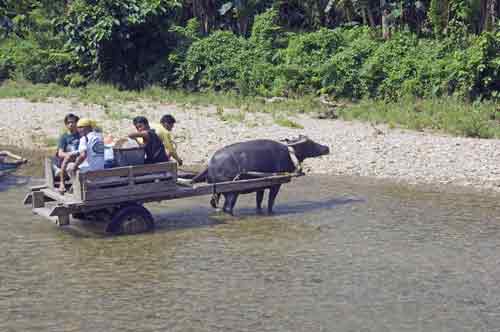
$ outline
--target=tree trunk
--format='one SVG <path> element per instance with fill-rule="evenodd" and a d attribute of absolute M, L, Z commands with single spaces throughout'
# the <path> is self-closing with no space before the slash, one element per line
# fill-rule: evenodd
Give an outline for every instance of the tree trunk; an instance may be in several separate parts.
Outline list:
<path fill-rule="evenodd" d="M 193 15 L 200 20 L 203 34 L 208 34 L 213 26 L 216 18 L 216 13 L 215 0 L 193 0 L 192 4 L 193 8 Z"/>
<path fill-rule="evenodd" d="M 366 9 L 367 8 L 363 7 L 362 6 L 361 11 L 363 23 L 363 25 L 368 25 L 368 20 L 367 16 Z"/>
<path fill-rule="evenodd" d="M 488 30 L 489 31 L 493 30 L 497 22 L 497 0 L 486 0 L 485 7 L 485 22 L 483 26 L 484 30 Z"/>
<path fill-rule="evenodd" d="M 376 26 L 375 20 L 373 14 L 373 13 L 370 7 L 368 7 L 366 8 L 367 12 L 368 18 L 370 25 L 372 28 Z"/>
<path fill-rule="evenodd" d="M 352 2 L 345 0 L 342 9 L 344 12 L 348 22 L 352 22 L 354 19 L 354 10 Z"/>
<path fill-rule="evenodd" d="M 388 39 L 390 38 L 389 16 L 389 11 L 386 7 L 386 1 L 384 0 L 380 0 L 380 5 L 382 16 L 381 23 L 382 21 L 382 30 L 383 38 L 387 40 Z"/>
<path fill-rule="evenodd" d="M 488 11 L 487 13 L 488 7 L 488 0 L 481 0 L 480 5 L 480 31 L 485 31 L 487 27 L 488 19 Z"/>
<path fill-rule="evenodd" d="M 450 22 L 450 11 L 451 13 L 450 6 L 450 1 L 448 0 L 443 0 L 443 12 L 442 16 L 443 22 L 443 30 L 445 34 L 447 34 L 449 22 Z"/>
<path fill-rule="evenodd" d="M 247 36 L 248 32 L 249 22 L 249 16 L 245 15 L 241 15 L 241 12 L 240 14 L 241 16 L 239 17 L 238 22 L 239 34 L 243 36 Z"/>

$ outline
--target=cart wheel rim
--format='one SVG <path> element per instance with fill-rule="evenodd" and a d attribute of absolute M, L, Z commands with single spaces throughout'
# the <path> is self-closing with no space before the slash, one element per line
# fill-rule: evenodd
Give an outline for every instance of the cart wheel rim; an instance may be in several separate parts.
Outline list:
<path fill-rule="evenodd" d="M 126 218 L 121 224 L 121 233 L 128 234 L 134 234 L 141 233 L 145 232 L 149 230 L 149 225 L 146 219 L 139 215 L 135 215 L 135 214 Z"/>

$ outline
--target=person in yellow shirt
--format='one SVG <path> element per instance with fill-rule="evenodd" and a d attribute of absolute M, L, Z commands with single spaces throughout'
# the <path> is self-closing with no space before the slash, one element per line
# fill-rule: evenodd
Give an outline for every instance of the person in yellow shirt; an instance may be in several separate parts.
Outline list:
<path fill-rule="evenodd" d="M 167 114 L 162 116 L 159 123 L 152 123 L 150 126 L 160 138 L 164 145 L 168 155 L 169 156 L 174 159 L 178 162 L 179 166 L 182 166 L 183 162 L 181 158 L 177 154 L 175 142 L 173 141 L 171 133 L 176 122 L 175 118 L 171 114 Z"/>

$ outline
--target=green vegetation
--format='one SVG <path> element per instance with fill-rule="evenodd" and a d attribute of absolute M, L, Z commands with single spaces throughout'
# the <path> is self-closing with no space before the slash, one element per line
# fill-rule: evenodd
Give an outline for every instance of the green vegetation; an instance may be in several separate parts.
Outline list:
<path fill-rule="evenodd" d="M 396 102 L 391 102 L 364 100 L 359 103 L 350 105 L 340 111 L 340 116 L 344 119 L 349 120 L 358 119 L 375 123 L 387 123 L 392 126 L 416 130 L 431 130 L 444 132 L 460 136 L 484 138 L 500 138 L 500 107 L 490 102 L 468 104 L 454 98 L 437 98 L 424 100 L 407 98 Z"/>
<path fill-rule="evenodd" d="M 277 116 L 274 118 L 274 122 L 279 125 L 283 127 L 287 127 L 297 129 L 303 129 L 304 127 L 300 124 L 281 115 L 282 116 Z"/>
<path fill-rule="evenodd" d="M 241 111 L 233 112 L 225 112 L 224 108 L 221 106 L 217 106 L 216 111 L 217 116 L 221 121 L 228 122 L 242 122 L 244 121 L 246 116 L 245 112 Z"/>
<path fill-rule="evenodd" d="M 13 96 L 26 98 L 31 101 L 43 101 L 50 97 L 59 97 L 102 105 L 110 117 L 123 118 L 131 116 L 126 112 L 116 110 L 112 103 L 147 100 L 196 105 L 214 104 L 221 107 L 243 109 L 239 114 L 221 112 L 220 119 L 227 121 L 244 121 L 246 112 L 260 111 L 275 114 L 275 121 L 286 126 L 297 126 L 286 114 L 301 112 L 320 112 L 317 96 L 327 94 L 330 100 L 347 100 L 352 105 L 338 113 L 345 118 L 374 119 L 407 128 L 441 130 L 456 134 L 479 137 L 498 137 L 498 104 L 500 100 L 500 0 L 313 0 L 309 1 L 253 0 L 238 1 L 222 0 L 198 1 L 164 0 L 51 0 L 0 0 L 0 83 L 0 97 Z M 286 100 L 270 103 L 263 99 L 280 96 Z"/>

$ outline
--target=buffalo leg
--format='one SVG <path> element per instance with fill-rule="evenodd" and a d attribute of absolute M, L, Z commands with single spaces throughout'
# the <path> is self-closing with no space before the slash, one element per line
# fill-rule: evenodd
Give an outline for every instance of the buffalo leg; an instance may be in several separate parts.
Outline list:
<path fill-rule="evenodd" d="M 256 193 L 256 204 L 257 210 L 259 213 L 262 209 L 262 203 L 264 196 L 264 190 L 258 190 Z"/>
<path fill-rule="evenodd" d="M 282 185 L 276 185 L 271 187 L 270 188 L 270 189 L 268 201 L 268 213 L 271 214 L 273 213 L 273 208 L 275 200 L 276 197 L 280 189 L 280 186 Z"/>
<path fill-rule="evenodd" d="M 238 197 L 238 193 L 234 192 L 230 192 L 232 193 L 225 193 L 224 196 L 225 199 L 223 211 L 231 215 L 233 215 L 234 206 L 235 206 Z"/>

